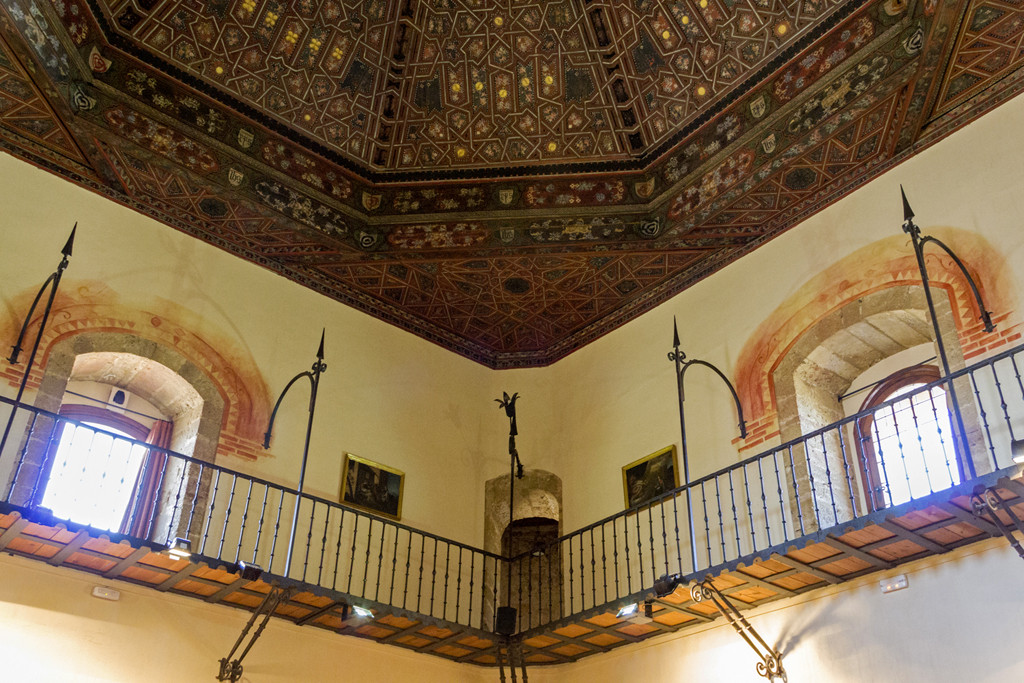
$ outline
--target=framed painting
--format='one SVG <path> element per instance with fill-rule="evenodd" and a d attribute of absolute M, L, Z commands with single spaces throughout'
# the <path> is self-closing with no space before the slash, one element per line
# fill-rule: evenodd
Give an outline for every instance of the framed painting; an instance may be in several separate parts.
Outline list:
<path fill-rule="evenodd" d="M 403 472 L 346 452 L 343 468 L 341 499 L 341 503 L 365 510 L 369 512 L 400 521 L 404 478 Z"/>
<path fill-rule="evenodd" d="M 672 445 L 626 465 L 622 469 L 625 503 L 627 509 L 642 505 L 679 486 L 679 479 L 675 446 Z"/>

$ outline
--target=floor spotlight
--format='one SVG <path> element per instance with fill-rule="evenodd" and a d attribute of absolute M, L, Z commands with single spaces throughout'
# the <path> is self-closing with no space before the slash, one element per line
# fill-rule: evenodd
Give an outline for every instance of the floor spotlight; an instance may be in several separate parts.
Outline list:
<path fill-rule="evenodd" d="M 356 617 L 363 618 L 373 618 L 373 613 L 371 610 L 361 607 L 353 605 L 351 608 Z"/>
<path fill-rule="evenodd" d="M 626 619 L 637 613 L 638 607 L 638 603 L 632 603 L 621 607 L 616 614 L 616 618 L 621 619 Z"/>
<path fill-rule="evenodd" d="M 191 541 L 185 538 L 176 537 L 168 548 L 167 552 L 169 556 L 176 560 L 188 560 L 191 556 Z"/>
<path fill-rule="evenodd" d="M 1010 448 L 1013 461 L 1018 464 L 1024 464 L 1024 440 L 1012 440 Z"/>

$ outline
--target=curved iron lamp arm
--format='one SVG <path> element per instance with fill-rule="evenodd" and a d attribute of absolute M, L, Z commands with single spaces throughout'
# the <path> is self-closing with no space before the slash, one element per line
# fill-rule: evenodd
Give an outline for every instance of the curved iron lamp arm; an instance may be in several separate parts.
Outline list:
<path fill-rule="evenodd" d="M 962 262 L 947 245 L 936 238 L 929 236 L 921 236 L 920 227 L 913 222 L 914 215 L 901 184 L 900 188 L 904 214 L 903 231 L 910 235 L 923 287 L 944 376 L 948 377 L 951 371 L 930 288 L 929 279 L 923 251 L 925 244 L 934 243 L 944 250 L 956 263 L 971 289 L 981 313 L 980 318 L 984 324 L 986 333 L 994 331 L 995 327 L 991 320 L 991 315 L 984 305 L 978 287 Z M 976 470 L 970 450 L 958 398 L 951 382 L 947 390 L 952 406 L 952 411 L 962 450 L 962 457 L 957 458 L 958 473 L 962 481 L 976 476 Z"/>
<path fill-rule="evenodd" d="M 293 516 L 291 526 L 291 530 L 284 575 L 288 575 L 292 559 L 293 547 L 297 526 L 299 508 L 304 487 L 304 480 L 308 458 L 312 426 L 315 412 L 320 376 L 328 366 L 323 362 L 325 329 L 321 336 L 316 359 L 309 371 L 302 372 L 292 378 L 280 395 L 273 410 L 264 439 L 263 449 L 268 449 L 277 413 L 286 394 L 298 380 L 305 377 L 310 381 L 310 396 L 308 408 L 308 417 Z"/>
<path fill-rule="evenodd" d="M 673 322 L 673 344 L 674 350 L 668 353 L 668 359 L 674 362 L 676 370 L 682 453 L 688 524 L 689 528 L 692 566 L 694 572 L 697 568 L 697 553 L 695 541 L 695 531 L 691 499 L 689 466 L 684 404 L 685 400 L 684 381 L 686 370 L 693 365 L 700 365 L 710 368 L 722 379 L 730 391 L 735 403 L 739 419 L 740 438 L 746 438 L 746 426 L 741 404 L 736 391 L 730 380 L 714 364 L 698 359 L 687 359 L 685 353 L 680 350 L 680 343 L 677 324 L 674 317 Z"/>
<path fill-rule="evenodd" d="M 13 365 L 18 364 L 18 360 L 31 320 L 44 292 L 49 288 L 49 294 L 26 367 L 15 398 L 15 402 L 20 402 L 24 394 L 52 308 L 56 293 L 64 271 L 69 266 L 69 260 L 72 255 L 75 235 L 77 228 L 77 221 L 61 251 L 62 257 L 55 271 L 50 274 L 38 292 L 23 322 L 17 341 L 12 347 L 11 355 L 7 360 Z M 16 411 L 12 411 L 7 422 L 3 435 L 0 439 L 0 453 L 3 449 L 9 437 Z"/>
<path fill-rule="evenodd" d="M 966 280 L 973 294 L 980 312 L 979 318 L 984 324 L 984 329 L 986 333 L 990 333 L 995 330 L 995 326 L 991 318 L 991 312 L 986 310 L 979 290 L 974 280 L 961 260 L 947 245 L 937 238 L 930 236 L 921 237 L 919 243 L 922 250 L 927 243 L 934 243 L 945 251 L 958 267 Z M 915 224 L 913 228 L 918 228 Z"/>

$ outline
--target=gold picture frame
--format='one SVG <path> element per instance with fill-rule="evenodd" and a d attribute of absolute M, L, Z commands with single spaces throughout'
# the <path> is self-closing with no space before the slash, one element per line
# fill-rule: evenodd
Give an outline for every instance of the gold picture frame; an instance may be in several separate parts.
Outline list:
<path fill-rule="evenodd" d="M 400 520 L 405 476 L 404 472 L 346 452 L 343 465 L 341 494 L 340 499 L 343 504 L 370 512 L 374 514 L 396 520 Z"/>
<path fill-rule="evenodd" d="M 641 506 L 667 492 L 679 487 L 679 475 L 675 444 L 674 444 L 628 464 L 622 468 L 625 505 L 627 509 Z"/>

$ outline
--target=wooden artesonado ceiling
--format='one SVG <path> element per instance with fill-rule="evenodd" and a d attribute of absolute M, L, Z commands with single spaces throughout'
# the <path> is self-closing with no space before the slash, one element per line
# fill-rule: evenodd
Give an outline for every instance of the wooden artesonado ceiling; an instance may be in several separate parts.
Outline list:
<path fill-rule="evenodd" d="M 13 0 L 0 12 L 0 143 L 9 151 L 228 251 L 493 368 L 549 364 L 660 303 L 1022 90 L 1024 73 L 1024 0 L 521 0 L 159 1 Z"/>

